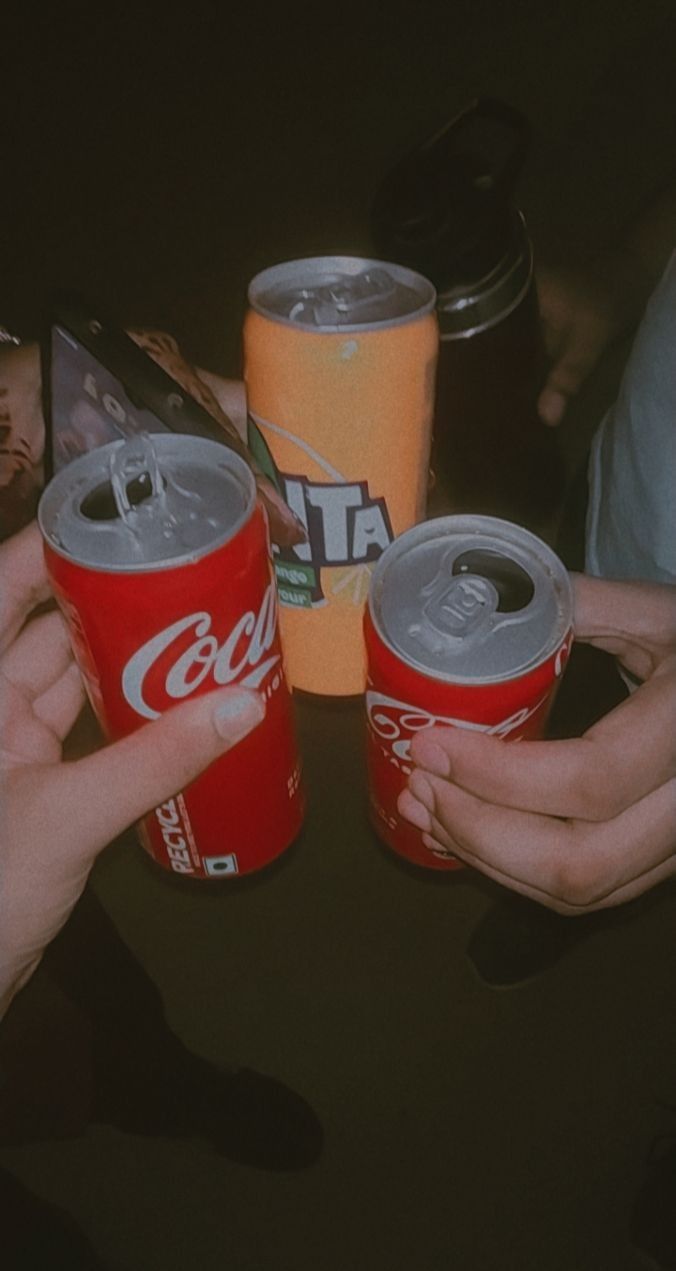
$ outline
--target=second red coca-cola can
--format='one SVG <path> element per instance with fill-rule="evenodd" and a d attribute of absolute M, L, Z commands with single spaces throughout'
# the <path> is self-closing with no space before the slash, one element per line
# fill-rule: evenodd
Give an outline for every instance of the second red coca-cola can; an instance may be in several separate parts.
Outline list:
<path fill-rule="evenodd" d="M 524 528 L 495 518 L 457 515 L 428 521 L 400 536 L 381 557 L 374 570 L 365 620 L 365 635 L 368 661 L 367 710 L 367 756 L 371 820 L 378 834 L 390 848 L 413 863 L 437 869 L 458 868 L 459 861 L 441 849 L 435 854 L 423 845 L 421 833 L 398 814 L 397 801 L 412 770 L 409 744 L 417 731 L 438 724 L 485 732 L 509 740 L 541 736 L 572 644 L 572 592 L 567 570 L 547 545 Z"/>
<path fill-rule="evenodd" d="M 160 865 L 184 876 L 212 879 L 247 873 L 267 864 L 288 847 L 301 828 L 304 802 L 290 695 L 283 671 L 275 588 L 265 515 L 257 501 L 254 480 L 245 463 L 223 445 L 203 439 L 167 434 L 104 446 L 76 460 L 53 478 L 42 497 L 39 514 L 50 581 L 69 626 L 72 643 L 95 712 L 109 739 L 123 737 L 187 697 L 230 684 L 255 688 L 266 701 L 265 721 L 184 790 L 147 815 L 139 829 L 145 848 Z"/>

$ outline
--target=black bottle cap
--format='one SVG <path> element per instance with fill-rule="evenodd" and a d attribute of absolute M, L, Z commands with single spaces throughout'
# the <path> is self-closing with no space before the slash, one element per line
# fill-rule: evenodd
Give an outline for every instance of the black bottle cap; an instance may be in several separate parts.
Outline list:
<path fill-rule="evenodd" d="M 376 194 L 371 213 L 372 234 L 377 251 L 385 257 L 414 268 L 429 278 L 439 292 L 486 277 L 501 261 L 509 247 L 514 227 L 513 190 L 527 151 L 529 129 L 525 118 L 513 108 L 491 98 L 476 100 L 406 156 L 386 175 Z"/>

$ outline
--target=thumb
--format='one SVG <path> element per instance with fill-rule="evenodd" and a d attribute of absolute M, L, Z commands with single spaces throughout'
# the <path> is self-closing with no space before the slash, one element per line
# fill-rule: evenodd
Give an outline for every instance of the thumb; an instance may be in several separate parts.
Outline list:
<path fill-rule="evenodd" d="M 589 275 L 540 267 L 537 280 L 538 301 L 546 347 L 552 364 L 538 401 L 538 413 L 545 424 L 556 426 L 561 422 L 571 399 L 578 393 L 616 332 L 620 321 L 617 312 L 618 305 L 611 296 L 605 274 L 599 281 Z"/>
<path fill-rule="evenodd" d="M 59 801 L 69 833 L 73 855 L 92 857 L 132 823 L 188 785 L 217 758 L 238 743 L 264 719 L 265 707 L 263 699 L 253 690 L 232 687 L 197 697 L 166 712 L 160 719 L 146 725 L 127 737 L 83 759 L 60 766 L 57 777 Z"/>

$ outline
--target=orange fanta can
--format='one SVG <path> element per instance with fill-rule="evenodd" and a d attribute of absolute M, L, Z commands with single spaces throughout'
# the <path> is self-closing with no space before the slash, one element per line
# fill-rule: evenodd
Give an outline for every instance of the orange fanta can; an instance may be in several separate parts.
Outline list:
<path fill-rule="evenodd" d="M 425 516 L 438 343 L 435 290 L 429 280 L 404 267 L 382 261 L 329 256 L 302 259 L 274 266 L 257 275 L 249 286 L 249 307 L 244 326 L 244 374 L 247 388 L 249 444 L 258 461 L 307 530 L 307 543 L 274 551 L 287 673 L 292 686 L 309 693 L 338 697 L 362 694 L 366 679 L 362 619 L 372 568 L 391 540 Z"/>

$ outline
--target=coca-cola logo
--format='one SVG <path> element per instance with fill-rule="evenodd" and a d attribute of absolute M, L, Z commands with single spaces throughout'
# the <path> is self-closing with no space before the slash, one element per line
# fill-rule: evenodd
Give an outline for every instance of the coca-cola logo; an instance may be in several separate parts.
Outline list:
<path fill-rule="evenodd" d="M 366 694 L 366 703 L 368 723 L 371 730 L 385 745 L 405 771 L 410 771 L 410 743 L 416 732 L 438 725 L 483 732 L 503 738 L 521 729 L 528 719 L 537 712 L 547 699 L 548 693 L 531 706 L 522 708 L 501 722 L 493 724 L 477 723 L 463 719 L 441 716 L 369 689 Z"/>
<path fill-rule="evenodd" d="M 122 691 L 127 702 L 138 715 L 149 720 L 156 719 L 168 703 L 186 698 L 198 689 L 209 676 L 218 687 L 237 682 L 246 687 L 258 688 L 268 673 L 281 659 L 278 646 L 269 656 L 264 656 L 276 645 L 277 611 L 274 583 L 267 587 L 258 612 L 250 610 L 241 615 L 221 644 L 212 630 L 212 615 L 203 610 L 186 615 L 154 635 L 129 659 L 122 673 Z"/>

